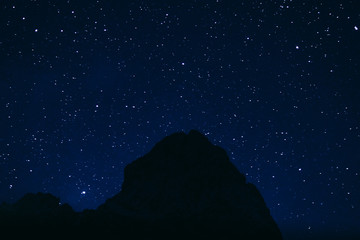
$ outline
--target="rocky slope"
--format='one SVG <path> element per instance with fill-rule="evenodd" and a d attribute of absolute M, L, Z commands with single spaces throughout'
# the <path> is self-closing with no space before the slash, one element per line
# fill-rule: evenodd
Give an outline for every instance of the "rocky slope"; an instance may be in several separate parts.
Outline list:
<path fill-rule="evenodd" d="M 182 132 L 173 134 L 165 138 L 155 145 L 149 153 L 128 165 L 125 169 L 125 176 L 121 192 L 109 199 L 95 210 L 87 210 L 77 214 L 67 205 L 59 206 L 59 199 L 49 194 L 27 194 L 14 205 L 0 204 L 0 227 L 3 232 L 10 231 L 21 234 L 33 233 L 46 238 L 50 233 L 57 232 L 60 236 L 72 239 L 88 237 L 126 239 L 282 239 L 280 231 L 272 217 L 260 193 L 254 185 L 246 182 L 245 178 L 230 161 L 226 153 L 222 148 L 215 146 L 203 135 L 193 130 L 187 134 Z M 27 231 L 16 232 L 20 228 Z"/>

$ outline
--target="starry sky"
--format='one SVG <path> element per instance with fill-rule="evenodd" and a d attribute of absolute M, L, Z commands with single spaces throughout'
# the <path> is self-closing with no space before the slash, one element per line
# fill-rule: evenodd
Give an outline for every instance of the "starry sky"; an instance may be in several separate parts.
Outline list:
<path fill-rule="evenodd" d="M 360 205 L 360 72 L 360 7 L 357 1 L 314 1 L 280 0 L 225 1 L 217 0 L 161 1 L 27 0 L 2 0 L 0 7 L 0 201 L 14 202 L 28 192 L 50 192 L 79 211 L 86 208 L 95 208 L 121 190 L 124 166 L 148 152 L 157 141 L 174 132 L 196 129 L 207 135 L 210 141 L 224 148 L 235 165 L 253 183 L 258 187 L 285 237 L 291 238 L 291 233 L 300 232 L 311 236 L 317 233 L 331 232 L 337 234 L 359 233 Z"/>

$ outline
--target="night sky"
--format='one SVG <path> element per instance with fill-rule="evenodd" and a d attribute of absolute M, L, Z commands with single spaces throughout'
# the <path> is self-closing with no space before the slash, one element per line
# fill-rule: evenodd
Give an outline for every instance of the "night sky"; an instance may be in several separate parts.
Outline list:
<path fill-rule="evenodd" d="M 295 0 L 267 1 L 252 0 L 246 1 L 195 0 L 183 1 L 82 1 L 30 0 L 26 1 L 2 0 L 0 4 L 0 201 L 13 202 L 28 192 L 50 192 L 78 211 L 88 208 L 95 208 L 121 190 L 124 166 L 145 154 L 162 138 L 174 132 L 196 129 L 207 135 L 211 142 L 224 148 L 235 165 L 253 183 L 258 187 L 285 237 L 295 232 L 311 235 L 320 232 L 348 233 L 360 232 L 360 42 L 360 5 L 358 1 L 299 1 Z"/>

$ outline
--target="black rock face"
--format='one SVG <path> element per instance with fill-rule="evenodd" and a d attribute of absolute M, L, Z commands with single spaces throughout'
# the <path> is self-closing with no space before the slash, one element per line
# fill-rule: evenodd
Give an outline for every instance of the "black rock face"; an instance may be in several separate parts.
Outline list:
<path fill-rule="evenodd" d="M 155 229 L 166 223 L 170 229 L 177 229 L 176 224 L 183 227 L 182 233 L 190 234 L 196 230 L 202 236 L 212 237 L 218 235 L 225 239 L 232 239 L 243 237 L 250 239 L 281 239 L 281 234 L 268 209 L 261 195 L 254 185 L 246 182 L 245 178 L 230 161 L 225 151 L 221 148 L 211 144 L 205 136 L 193 129 L 189 134 L 181 133 L 176 133 L 163 139 L 147 154 L 125 167 L 125 177 L 121 192 L 99 207 L 98 211 L 102 213 L 115 213 L 155 225 Z M 196 225 L 199 229 L 193 229 Z"/>
<path fill-rule="evenodd" d="M 222 148 L 215 146 L 203 135 L 193 130 L 186 134 L 181 132 L 170 135 L 155 145 L 149 153 L 128 165 L 125 169 L 125 176 L 121 192 L 109 199 L 96 210 L 86 210 L 80 213 L 75 213 L 69 205 L 59 205 L 59 199 L 49 194 L 27 194 L 15 204 L 11 205 L 6 204 L 0 205 L 0 228 L 6 232 L 10 226 L 13 232 L 20 227 L 26 226 L 28 230 L 36 234 L 42 233 L 45 238 L 48 233 L 57 232 L 63 237 L 70 238 L 86 237 L 129 239 L 282 239 L 281 234 L 262 197 L 254 185 L 247 183 L 245 178 L 230 161 L 226 153 Z"/>
<path fill-rule="evenodd" d="M 29 193 L 25 195 L 15 203 L 11 205 L 7 204 L 2 204 L 0 207 L 0 216 L 4 217 L 5 215 L 10 216 L 13 224 L 22 225 L 47 224 L 47 225 L 60 223 L 62 217 L 64 221 L 69 221 L 68 217 L 74 217 L 75 213 L 69 204 L 65 204 L 61 205 L 58 198 L 48 193 Z"/>

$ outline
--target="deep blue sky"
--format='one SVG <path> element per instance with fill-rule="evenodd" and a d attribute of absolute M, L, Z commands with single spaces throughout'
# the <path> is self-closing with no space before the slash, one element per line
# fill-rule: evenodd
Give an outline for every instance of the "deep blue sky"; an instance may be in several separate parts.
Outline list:
<path fill-rule="evenodd" d="M 226 149 L 232 161 L 262 193 L 271 212 L 286 237 L 291 240 L 296 232 L 313 236 L 320 233 L 354 234 L 360 227 L 360 83 L 359 65 L 360 59 L 360 7 L 358 1 L 257 1 L 194 1 L 105 1 L 5 0 L 0 2 L 0 201 L 14 202 L 27 192 L 50 192 L 76 209 L 95 208 L 121 189 L 124 166 L 149 151 L 156 142 L 174 132 L 196 129 L 206 134 L 211 142 Z"/>

